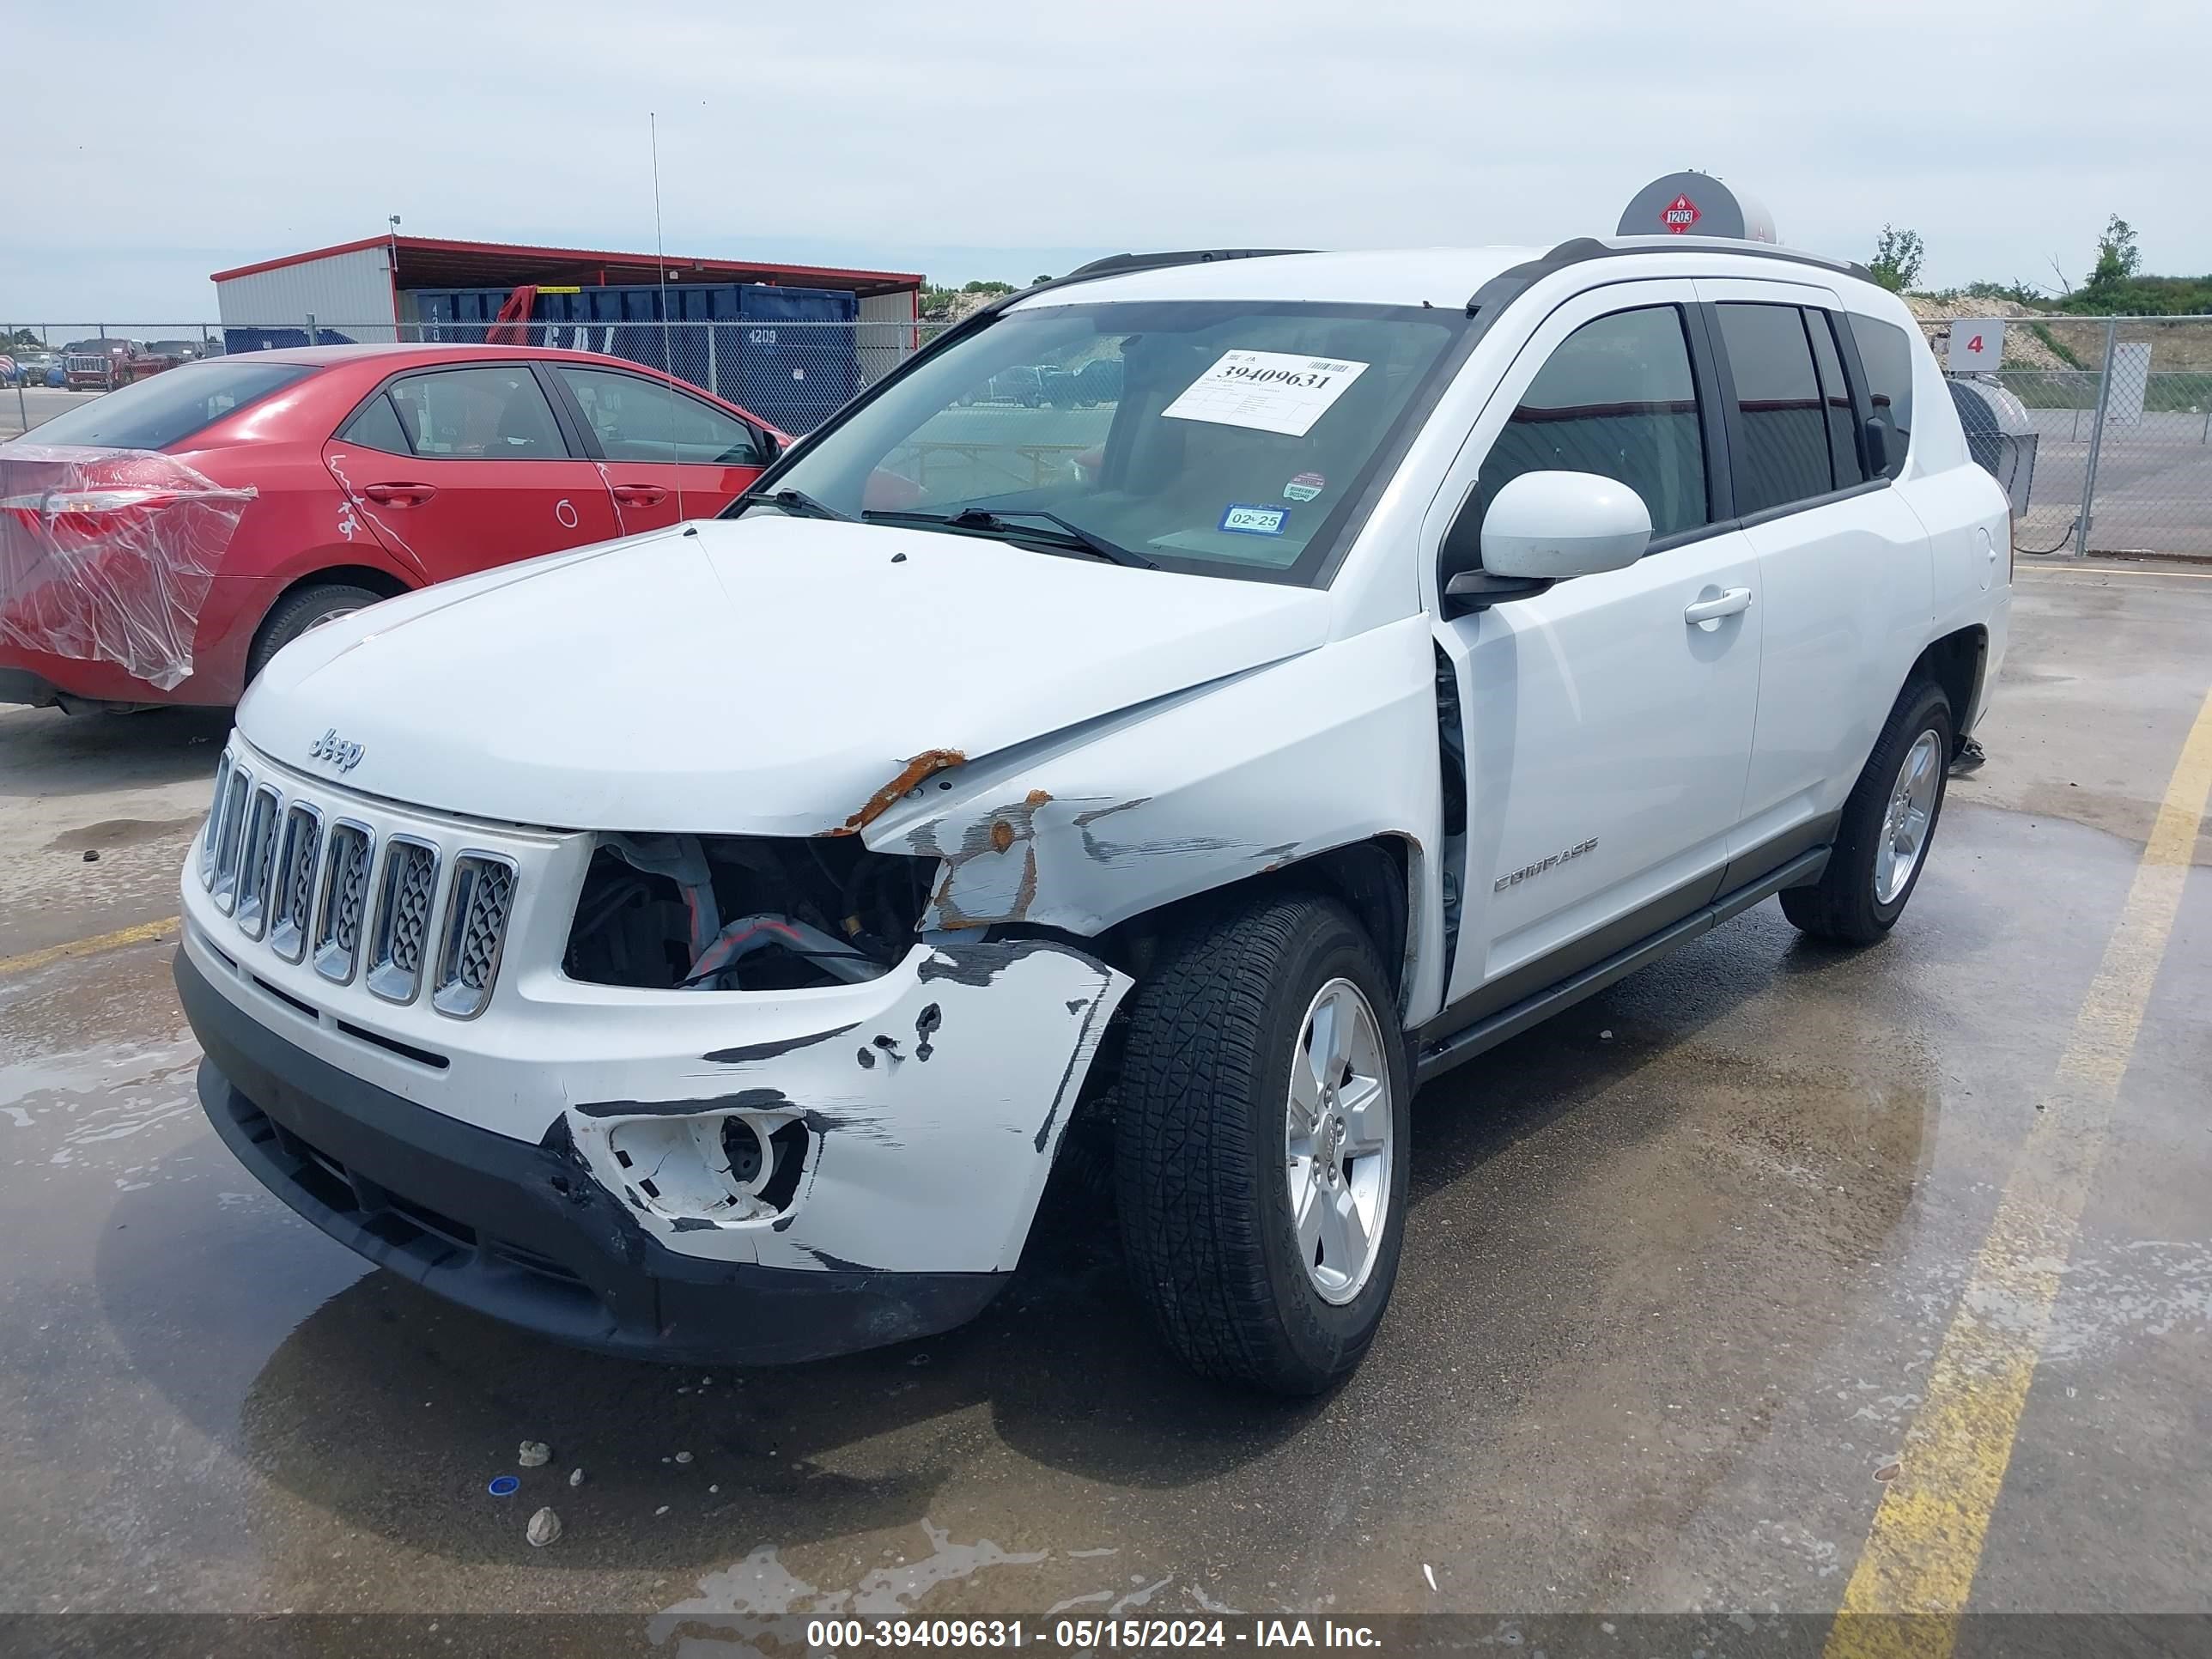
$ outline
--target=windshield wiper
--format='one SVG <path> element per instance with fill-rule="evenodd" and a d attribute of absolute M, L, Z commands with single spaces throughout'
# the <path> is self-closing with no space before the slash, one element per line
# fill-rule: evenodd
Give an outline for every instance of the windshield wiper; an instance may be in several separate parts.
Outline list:
<path fill-rule="evenodd" d="M 1107 562 L 1133 568 L 1158 569 L 1155 562 L 1106 539 L 1046 509 L 988 509 L 972 507 L 951 514 L 902 510 L 865 510 L 860 516 L 870 522 L 940 525 L 960 530 L 1021 537 L 1060 547 L 1084 551 Z M 1042 532 L 1008 521 L 1018 520 L 1041 520 L 1053 528 Z"/>
<path fill-rule="evenodd" d="M 751 498 L 750 504 L 775 506 L 793 515 L 845 521 L 849 520 L 849 515 L 830 507 L 802 491 L 793 489 L 785 489 L 768 495 Z"/>

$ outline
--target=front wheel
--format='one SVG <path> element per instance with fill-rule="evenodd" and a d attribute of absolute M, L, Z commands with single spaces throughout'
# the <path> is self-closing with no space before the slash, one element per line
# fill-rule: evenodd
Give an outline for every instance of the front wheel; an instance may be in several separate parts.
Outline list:
<path fill-rule="evenodd" d="M 1410 1080 L 1393 1000 L 1371 942 L 1341 904 L 1317 896 L 1288 893 L 1220 915 L 1173 940 L 1131 999 L 1116 1121 L 1117 1209 L 1132 1281 L 1165 1341 L 1200 1373 L 1291 1395 L 1318 1393 L 1357 1366 L 1372 1340 L 1392 1292 L 1401 1247 L 1407 1186 Z"/>
<path fill-rule="evenodd" d="M 1920 877 L 1943 804 L 1954 728 L 1948 694 L 1932 683 L 1917 682 L 1902 693 L 1844 808 L 1828 865 L 1819 884 L 1781 892 L 1784 914 L 1796 927 L 1813 934 L 1847 943 L 1869 944 L 1882 939 L 1900 916 Z"/>

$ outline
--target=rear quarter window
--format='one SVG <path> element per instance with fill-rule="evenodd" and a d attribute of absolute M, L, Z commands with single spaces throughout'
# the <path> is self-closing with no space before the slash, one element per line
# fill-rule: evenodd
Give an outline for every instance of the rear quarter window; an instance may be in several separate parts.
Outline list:
<path fill-rule="evenodd" d="M 1878 465 L 1870 469 L 1874 476 L 1893 478 L 1900 475 L 1907 456 L 1912 424 L 1912 342 L 1902 328 L 1853 313 L 1848 319 L 1867 383 L 1870 405 L 1868 424 L 1870 434 L 1880 434 Z"/>
<path fill-rule="evenodd" d="M 353 418 L 340 434 L 342 440 L 368 448 L 397 455 L 412 454 L 408 439 L 387 396 L 380 390 Z"/>

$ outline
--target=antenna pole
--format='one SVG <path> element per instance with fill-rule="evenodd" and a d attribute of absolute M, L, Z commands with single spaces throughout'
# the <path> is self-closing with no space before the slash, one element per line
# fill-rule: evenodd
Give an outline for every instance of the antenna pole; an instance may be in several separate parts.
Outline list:
<path fill-rule="evenodd" d="M 648 112 L 656 242 L 656 261 L 658 279 L 657 306 L 659 310 L 664 350 L 664 372 L 674 378 L 670 321 L 668 315 L 667 277 L 663 238 L 657 139 L 657 112 Z M 676 412 L 672 395 L 670 444 L 672 465 L 677 469 L 677 496 L 679 523 L 685 520 L 682 465 L 675 428 Z"/>

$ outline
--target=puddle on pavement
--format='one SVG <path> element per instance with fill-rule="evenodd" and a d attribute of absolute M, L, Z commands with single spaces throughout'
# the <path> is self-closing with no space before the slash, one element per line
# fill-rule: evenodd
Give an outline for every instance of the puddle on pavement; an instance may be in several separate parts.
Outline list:
<path fill-rule="evenodd" d="M 1155 1346 L 1124 1286 L 1108 1217 L 1080 1213 L 1047 1233 L 1006 1294 L 974 1327 L 925 1342 L 789 1370 L 688 1371 L 562 1350 L 447 1305 L 325 1242 L 249 1182 L 207 1131 L 147 1124 L 179 1178 L 105 1194 L 91 1275 L 118 1369 L 225 1455 L 242 1489 L 236 1524 L 270 1586 L 318 1584 L 331 1539 L 461 1570 L 463 1584 L 611 1583 L 614 1600 L 679 1620 L 769 1618 L 790 1611 L 1029 1605 L 1276 1607 L 1363 1592 L 1375 1607 L 1420 1606 L 1419 1547 L 1442 1532 L 1476 1555 L 1519 1528 L 1591 1528 L 1588 1574 L 1627 1573 L 1763 1441 L 1779 1401 L 1846 1387 L 1871 1447 L 1905 1396 L 1838 1374 L 1834 1340 L 1880 1296 L 1929 1159 L 1944 1084 L 1897 963 L 1800 951 L 1778 915 L 1717 935 L 1422 1095 L 1416 1105 L 1416 1196 L 1399 1300 L 1369 1365 L 1334 1397 L 1295 1407 L 1255 1401 L 1187 1377 Z M 148 1000 L 167 996 L 165 951 L 146 967 L 9 1001 L 39 1049 L 0 1097 L 52 1105 L 124 1064 L 150 1106 L 190 1060 L 161 1042 L 88 1044 L 87 1029 L 145 1030 Z M 1187 1576 L 1193 1535 L 1283 1537 L 1266 1563 L 1224 1544 L 1218 1577 Z M 1304 1536 L 1318 1514 L 1361 1542 L 1354 1573 Z M 561 1515 L 561 1540 L 532 1552 L 522 1528 L 542 1504 Z M 550 1442 L 550 1465 L 516 1469 L 520 1438 Z M 522 1481 L 512 1498 L 485 1492 L 503 1474 Z"/>
<path fill-rule="evenodd" d="M 169 989 L 166 951 L 158 947 L 107 960 L 95 975 L 78 966 L 0 983 L 0 1162 L 70 1166 L 88 1158 L 104 1167 L 139 1148 L 117 1146 L 198 1110 L 193 1079 L 200 1054 Z"/>
<path fill-rule="evenodd" d="M 46 851 L 62 853 L 105 852 L 174 838 L 186 838 L 198 829 L 202 816 L 196 813 L 183 817 L 157 820 L 127 818 L 110 819 L 61 833 L 46 843 Z"/>
<path fill-rule="evenodd" d="M 999 1584 L 1083 1607 L 1278 1606 L 1317 1598 L 1322 1571 L 1297 1541 L 1265 1571 L 1239 1562 L 1220 1580 L 1170 1574 L 1200 1510 L 1221 1527 L 1273 1529 L 1325 1512 L 1385 1539 L 1411 1515 L 1433 1524 L 1444 1484 L 1480 1468 L 1465 1501 L 1494 1517 L 1558 1479 L 1561 1460 L 1607 1462 L 1634 1445 L 1719 1467 L 1758 1430 L 1757 1409 L 1667 1414 L 1666 1402 L 1798 1386 L 1826 1322 L 1834 1276 L 1873 1255 L 1907 1202 L 1931 1106 L 1910 1044 L 1873 1045 L 1881 1062 L 1764 1060 L 1773 940 L 1747 939 L 1581 1010 L 1614 1036 L 1567 1022 L 1513 1046 L 1513 1099 L 1424 1095 L 1416 1117 L 1425 1154 L 1399 1304 L 1370 1365 L 1340 1394 L 1300 1406 L 1255 1401 L 1187 1376 L 1155 1346 L 1124 1285 L 1107 1215 L 1077 1212 L 1044 1234 L 1006 1295 L 974 1326 L 926 1342 L 786 1370 L 690 1371 L 562 1350 L 444 1304 L 324 1241 L 231 1166 L 212 1135 L 162 1127 L 178 1179 L 109 1190 L 92 1265 L 106 1331 L 129 1373 L 264 1486 L 241 1513 L 272 1584 L 312 1580 L 331 1532 L 493 1574 L 671 1573 L 670 1616 L 767 1617 L 773 1603 L 834 1609 L 1004 1604 Z M 84 1043 L 87 1020 L 141 1027 L 167 968 L 158 960 L 82 996 L 52 989 L 14 1006 L 51 1046 L 5 1087 L 52 1106 L 73 1093 L 94 1136 L 190 1090 L 185 1046 Z M 521 1531 L 540 1504 L 561 1515 L 562 1539 L 532 1552 Z M 1806 1287 L 1787 1316 L 1802 1344 L 1775 1343 L 1774 1285 Z M 550 1465 L 516 1469 L 520 1438 L 551 1443 Z M 140 1079 L 107 1102 L 88 1092 L 121 1067 Z M 889 1537 L 906 1561 L 854 1554 Z M 521 1489 L 498 1499 L 486 1483 L 512 1472 Z"/>

